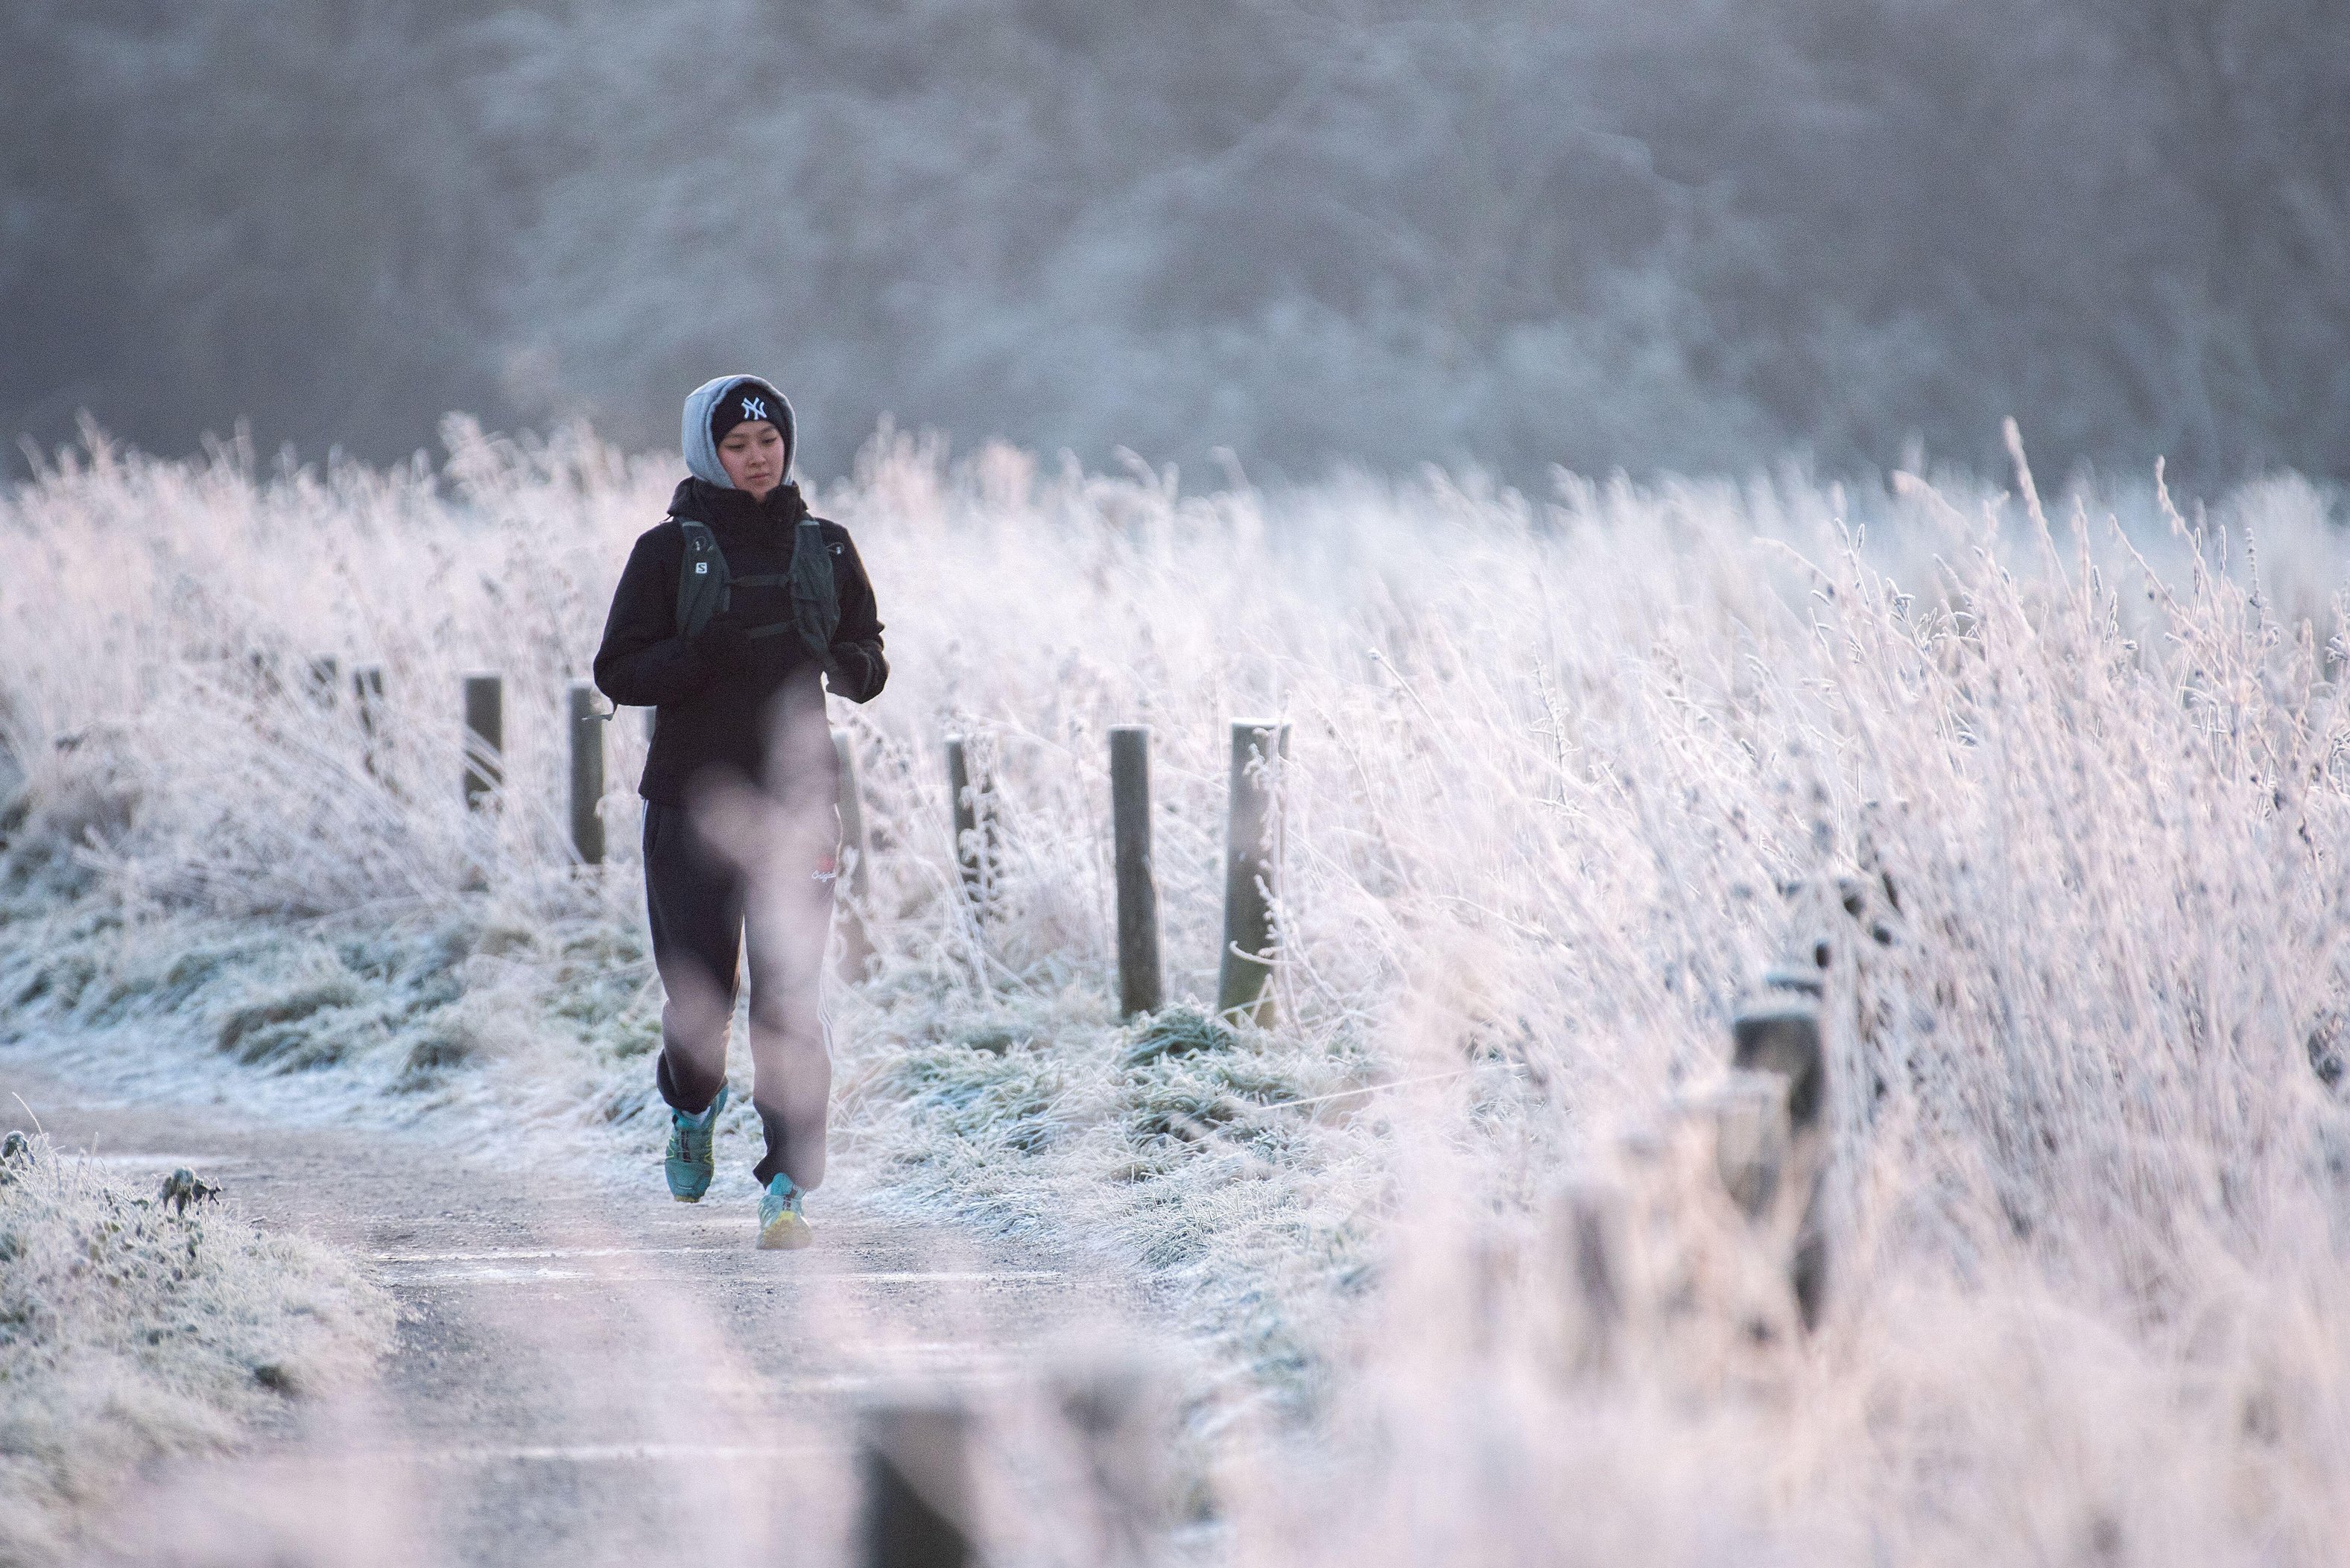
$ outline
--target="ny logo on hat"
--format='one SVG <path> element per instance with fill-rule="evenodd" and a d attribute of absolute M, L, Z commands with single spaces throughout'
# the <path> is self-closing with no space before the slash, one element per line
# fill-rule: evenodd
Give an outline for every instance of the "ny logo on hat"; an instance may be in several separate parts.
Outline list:
<path fill-rule="evenodd" d="M 743 417 L 746 420 L 767 420 L 769 417 L 763 400 L 746 396 L 742 400 Z"/>

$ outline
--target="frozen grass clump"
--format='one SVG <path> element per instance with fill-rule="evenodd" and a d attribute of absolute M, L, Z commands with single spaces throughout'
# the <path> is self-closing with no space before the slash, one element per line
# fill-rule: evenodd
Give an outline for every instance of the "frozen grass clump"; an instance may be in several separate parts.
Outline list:
<path fill-rule="evenodd" d="M 1310 1410 L 1328 1375 L 1333 1311 L 1358 1295 L 1371 1275 L 1364 1242 L 1381 1191 L 1378 1175 L 1384 1129 L 1360 1111 L 1373 1064 L 1345 1043 L 1309 1050 L 1269 1032 L 1226 1027 L 1196 1006 L 1180 1004 L 1121 1027 L 1095 993 L 953 1006 L 912 987 L 889 1006 L 856 1009 L 841 1103 L 851 1156 L 892 1200 L 917 1214 L 949 1210 L 1003 1233 L 1082 1246 L 1118 1277 L 1141 1277 L 1159 1303 L 1204 1337 L 1229 1383 L 1217 1392 L 1241 1405 L 1264 1400 L 1293 1415 Z"/>
<path fill-rule="evenodd" d="M 0 1044 L 41 1038 L 52 1053 L 88 1042 L 104 1056 L 104 1043 L 140 1034 L 202 1045 L 197 1061 L 141 1048 L 136 1071 L 156 1078 L 237 1065 L 279 1079 L 338 1069 L 338 1088 L 388 1096 L 385 1104 L 411 1110 L 458 1085 L 468 1070 L 510 1048 L 515 1034 L 504 1021 L 515 984 L 515 929 L 489 908 L 409 910 L 401 919 L 257 921 L 163 909 L 126 923 L 120 909 L 85 900 L 13 919 L 0 959 L 0 1002 L 7 1002 Z M 572 984 L 544 1009 L 556 1023 L 593 1004 L 614 973 L 598 965 L 595 981 Z M 556 964 L 544 978 L 558 988 L 576 979 L 577 970 Z M 600 933 L 586 943 L 600 954 L 612 947 Z"/>
<path fill-rule="evenodd" d="M 390 1343 L 391 1303 L 339 1255 L 301 1238 L 269 1235 L 216 1203 L 135 1194 L 35 1138 L 14 1136 L 0 1163 L 0 1560 L 30 1564 L 68 1557 L 78 1527 L 145 1462 L 167 1455 L 225 1449 L 288 1400 L 332 1389 L 362 1376 Z"/>

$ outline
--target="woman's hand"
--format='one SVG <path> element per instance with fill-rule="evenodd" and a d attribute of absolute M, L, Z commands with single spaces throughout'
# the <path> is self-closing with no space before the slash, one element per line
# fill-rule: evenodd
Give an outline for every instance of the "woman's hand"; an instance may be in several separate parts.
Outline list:
<path fill-rule="evenodd" d="M 869 677 L 865 651 L 855 643 L 835 643 L 829 648 L 822 664 L 827 686 L 834 693 L 859 701 L 867 698 Z"/>

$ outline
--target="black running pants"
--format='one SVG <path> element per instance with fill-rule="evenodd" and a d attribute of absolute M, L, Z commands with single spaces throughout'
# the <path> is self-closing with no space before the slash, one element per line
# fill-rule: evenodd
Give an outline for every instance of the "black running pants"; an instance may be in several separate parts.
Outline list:
<path fill-rule="evenodd" d="M 736 862 L 706 839 L 684 807 L 649 802 L 644 805 L 643 855 L 652 950 L 666 997 L 656 1083 L 666 1104 L 691 1115 L 708 1108 L 723 1083 L 738 971 L 747 936 L 749 1043 L 754 1073 L 754 1104 L 765 1130 L 765 1151 L 754 1174 L 763 1186 L 780 1171 L 804 1189 L 823 1180 L 831 1064 L 820 1000 L 832 898 L 828 864 L 775 867 L 773 883 L 754 889 Z"/>

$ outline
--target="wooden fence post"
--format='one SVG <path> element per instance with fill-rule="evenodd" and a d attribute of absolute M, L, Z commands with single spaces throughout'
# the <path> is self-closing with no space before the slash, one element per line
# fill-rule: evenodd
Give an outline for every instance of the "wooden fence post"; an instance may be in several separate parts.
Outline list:
<path fill-rule="evenodd" d="M 1223 933 L 1216 1011 L 1219 1017 L 1269 1026 L 1274 1014 L 1268 982 L 1274 960 L 1271 899 L 1279 861 L 1279 825 L 1275 798 L 1276 771 L 1288 750 L 1289 725 L 1274 721 L 1237 721 L 1232 723 Z"/>
<path fill-rule="evenodd" d="M 573 681 L 567 690 L 570 738 L 570 825 L 573 846 L 581 865 L 600 867 L 606 856 L 606 833 L 599 807 L 605 790 L 604 716 L 599 708 L 597 691 L 591 682 Z"/>
<path fill-rule="evenodd" d="M 1741 1072 L 1721 1094 L 1714 1106 L 1717 1170 L 1726 1189 L 1750 1220 L 1759 1218 L 1774 1201 L 1787 1161 L 1790 1135 L 1787 1079 L 1773 1072 Z"/>
<path fill-rule="evenodd" d="M 974 1561 L 968 1457 L 969 1420 L 962 1407 L 949 1400 L 904 1401 L 872 1406 L 864 1412 L 858 1443 L 863 1493 L 858 1562 L 864 1568 L 963 1568 Z"/>
<path fill-rule="evenodd" d="M 1771 1087 L 1767 1112 L 1773 1124 L 1759 1136 L 1759 1146 L 1783 1148 L 1766 1181 L 1761 1170 L 1744 1193 L 1732 1182 L 1732 1191 L 1757 1215 L 1782 1203 L 1800 1204 L 1788 1272 L 1804 1327 L 1815 1327 L 1825 1305 L 1829 1263 L 1824 1200 L 1826 1168 L 1827 1073 L 1821 1030 L 1821 981 L 1815 971 L 1792 968 L 1774 971 L 1766 979 L 1768 993 L 1734 1017 L 1732 1067 L 1742 1073 L 1773 1075 L 1784 1084 Z M 1727 1182 L 1739 1158 L 1717 1146 Z"/>
<path fill-rule="evenodd" d="M 371 778 L 380 776 L 377 745 L 384 711 L 384 673 L 380 665 L 358 667 L 352 673 L 352 685 L 359 722 L 363 739 L 362 766 Z"/>
<path fill-rule="evenodd" d="M 1121 1016 L 1127 1018 L 1157 1012 L 1163 1002 L 1157 896 L 1151 850 L 1149 726 L 1115 726 L 1109 732 L 1118 965 Z"/>
<path fill-rule="evenodd" d="M 1052 1374 L 1050 1387 L 1061 1418 L 1067 1428 L 1093 1507 L 1091 1520 L 1069 1519 L 1062 1528 L 1087 1548 L 1080 1560 L 1107 1568 L 1139 1568 L 1156 1560 L 1154 1549 L 1162 1536 L 1168 1501 L 1163 1452 L 1172 1423 L 1162 1384 L 1149 1365 L 1135 1357 L 1111 1355 L 1067 1364 Z"/>
<path fill-rule="evenodd" d="M 501 677 L 494 674 L 468 675 L 463 681 L 465 726 L 463 790 L 468 809 L 479 810 L 493 800 L 503 781 L 503 700 Z"/>
<path fill-rule="evenodd" d="M 993 823 L 983 819 L 981 798 L 990 792 L 983 777 L 974 782 L 965 736 L 948 736 L 944 742 L 949 781 L 952 796 L 952 816 L 956 854 L 965 896 L 976 912 L 984 916 L 993 891 Z"/>
<path fill-rule="evenodd" d="M 843 926 L 843 946 L 839 972 L 844 980 L 854 981 L 865 977 L 874 951 L 865 919 L 865 910 L 869 884 L 867 836 L 862 816 L 861 799 L 850 737 L 842 730 L 831 732 L 837 764 L 837 809 L 841 831 L 835 893 L 847 892 Z"/>
<path fill-rule="evenodd" d="M 1565 1334 L 1565 1368 L 1578 1376 L 1599 1376 L 1612 1369 L 1630 1303 L 1628 1204 L 1625 1191 L 1615 1183 L 1587 1175 L 1570 1181 L 1553 1200 L 1549 1238 L 1554 1283 L 1564 1294 L 1559 1305 Z"/>
<path fill-rule="evenodd" d="M 265 701 L 281 695 L 283 688 L 278 654 L 275 650 L 255 649 L 248 651 L 247 658 L 253 691 L 255 696 Z"/>

